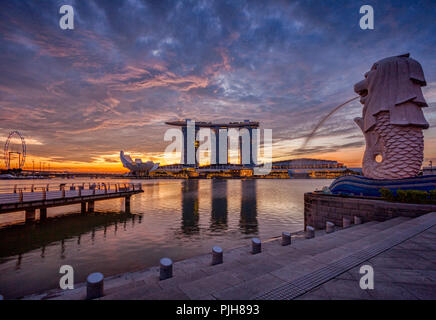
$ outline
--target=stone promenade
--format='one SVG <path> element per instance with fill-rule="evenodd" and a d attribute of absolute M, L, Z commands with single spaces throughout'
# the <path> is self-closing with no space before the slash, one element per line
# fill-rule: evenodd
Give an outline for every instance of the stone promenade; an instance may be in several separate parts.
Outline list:
<path fill-rule="evenodd" d="M 436 299 L 436 213 L 430 213 L 417 218 L 396 218 L 383 222 L 369 222 L 344 229 L 337 228 L 335 232 L 327 234 L 323 231 L 317 231 L 315 238 L 305 240 L 302 233 L 293 235 L 292 244 L 288 246 L 281 246 L 280 239 L 273 239 L 262 243 L 262 253 L 252 255 L 249 246 L 228 250 L 224 249 L 224 264 L 211 266 L 211 253 L 174 263 L 174 278 L 160 281 L 158 267 L 111 277 L 105 279 L 105 294 L 101 299 L 222 299 L 226 300 L 257 299 Z M 86 284 L 78 284 L 74 290 L 66 291 L 56 290 L 26 297 L 26 299 L 86 299 Z M 362 290 L 358 284 L 362 276 L 359 272 L 361 265 L 371 265 L 374 270 L 374 290 Z"/>

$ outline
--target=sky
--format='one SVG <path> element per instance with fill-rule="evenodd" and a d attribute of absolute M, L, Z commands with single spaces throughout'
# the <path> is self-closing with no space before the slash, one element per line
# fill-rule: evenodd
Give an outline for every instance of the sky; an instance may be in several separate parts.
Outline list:
<path fill-rule="evenodd" d="M 241 121 L 247 119 L 260 122 L 261 128 L 272 129 L 274 160 L 306 157 L 337 160 L 351 167 L 360 167 L 364 148 L 364 137 L 352 119 L 361 115 L 362 106 L 357 100 L 345 107 L 325 123 L 305 148 L 301 148 L 303 141 L 321 118 L 337 105 L 356 96 L 352 87 L 376 61 L 386 57 L 408 53 L 422 64 L 428 85 L 422 89 L 429 106 L 423 111 L 431 127 L 425 131 L 425 165 L 431 160 L 436 161 L 436 23 L 436 4 L 432 1 L 406 1 L 394 0 L 372 1 L 264 1 L 220 0 L 216 1 L 66 0 L 0 0 L 0 144 L 4 144 L 9 132 L 17 129 L 27 141 L 26 168 L 39 167 L 40 162 L 52 169 L 91 171 L 124 171 L 118 157 L 121 150 L 145 161 L 151 160 L 162 164 L 177 163 L 180 158 L 175 154 L 165 154 L 165 148 L 171 143 L 163 140 L 168 121 L 188 118 L 200 121 Z M 363 30 L 359 27 L 360 7 L 366 4 L 373 5 L 375 17 L 374 30 Z M 66 3 L 74 8 L 74 30 L 61 30 L 59 8 Z"/>

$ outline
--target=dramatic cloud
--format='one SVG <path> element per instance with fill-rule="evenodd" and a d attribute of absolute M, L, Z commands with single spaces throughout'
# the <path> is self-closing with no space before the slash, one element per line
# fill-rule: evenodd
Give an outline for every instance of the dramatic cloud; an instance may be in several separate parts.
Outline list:
<path fill-rule="evenodd" d="M 361 30 L 358 24 L 360 1 L 163 1 L 126 0 L 122 1 L 73 1 L 12 0 L 2 2 L 0 18 L 0 136 L 6 137 L 10 130 L 20 130 L 29 141 L 28 153 L 33 159 L 52 162 L 56 166 L 121 169 L 117 156 L 121 149 L 148 160 L 168 161 L 163 154 L 167 143 L 163 139 L 166 121 L 187 118 L 209 121 L 235 121 L 247 119 L 260 121 L 263 128 L 273 128 L 274 159 L 298 157 L 329 157 L 358 167 L 364 139 L 352 119 L 361 113 L 361 105 L 355 101 L 328 120 L 305 149 L 301 148 L 304 138 L 324 115 L 337 105 L 354 96 L 353 86 L 378 59 L 408 52 L 423 65 L 428 84 L 424 91 L 430 106 L 425 113 L 432 127 L 426 133 L 426 160 L 436 160 L 436 133 L 433 128 L 436 124 L 436 59 L 434 55 L 436 6 L 431 0 L 418 2 L 393 0 L 374 3 L 376 30 Z M 59 7 L 68 3 L 75 8 L 75 29 L 64 31 L 59 28 Z"/>

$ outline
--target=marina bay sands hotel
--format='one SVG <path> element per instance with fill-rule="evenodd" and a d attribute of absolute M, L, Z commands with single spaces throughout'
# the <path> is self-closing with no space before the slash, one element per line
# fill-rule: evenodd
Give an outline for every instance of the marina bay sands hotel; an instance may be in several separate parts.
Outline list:
<path fill-rule="evenodd" d="M 183 137 L 183 141 L 181 159 L 181 164 L 188 167 L 197 167 L 198 165 L 196 156 L 199 145 L 197 138 L 197 134 L 200 128 L 210 128 L 211 132 L 211 157 L 210 161 L 211 165 L 229 164 L 229 154 L 228 150 L 229 144 L 229 129 L 236 130 L 239 134 L 239 164 L 248 167 L 254 167 L 257 162 L 258 147 L 259 141 L 258 134 L 259 122 L 247 120 L 240 122 L 221 123 L 203 122 L 196 122 L 189 119 L 184 120 L 166 122 L 167 125 L 181 127 Z"/>

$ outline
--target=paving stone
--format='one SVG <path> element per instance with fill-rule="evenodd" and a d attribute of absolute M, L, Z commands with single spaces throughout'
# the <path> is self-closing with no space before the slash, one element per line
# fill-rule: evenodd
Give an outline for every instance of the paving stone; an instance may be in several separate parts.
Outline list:
<path fill-rule="evenodd" d="M 370 295 L 372 299 L 383 300 L 415 300 L 418 298 L 399 284 L 395 284 L 391 282 L 381 282 L 379 281 L 374 283 L 374 290 L 368 290 Z"/>
<path fill-rule="evenodd" d="M 104 300 L 141 300 L 144 296 L 156 293 L 162 291 L 162 290 L 157 283 L 151 283 L 139 282 L 132 286 L 126 286 L 120 287 L 117 291 L 110 294 L 105 294 L 105 296 L 99 299 Z"/>
<path fill-rule="evenodd" d="M 435 284 L 431 277 L 426 270 L 401 269 L 383 269 L 383 273 L 388 276 L 393 283 L 414 284 L 421 284 L 425 285 L 430 284 Z M 379 280 L 376 274 L 375 276 L 375 281 Z M 375 273 L 379 273 L 378 269 Z M 433 276 L 436 275 L 436 270 L 435 273 Z"/>
<path fill-rule="evenodd" d="M 279 264 L 271 262 L 264 261 L 252 264 L 248 264 L 244 266 L 242 266 L 238 269 L 233 271 L 232 274 L 239 279 L 243 281 L 247 281 L 274 271 L 280 269 L 282 266 Z"/>
<path fill-rule="evenodd" d="M 178 286 L 189 298 L 194 299 L 211 294 L 218 291 L 231 287 L 243 281 L 236 277 L 229 271 L 219 273 L 205 277 L 198 280 L 186 283 L 181 284 Z"/>
<path fill-rule="evenodd" d="M 252 299 L 257 296 L 267 292 L 285 283 L 284 281 L 270 274 L 267 274 L 249 281 L 243 282 L 237 285 L 230 288 L 213 293 L 214 297 L 219 300 L 247 300 Z"/>
<path fill-rule="evenodd" d="M 300 259 L 295 262 L 271 272 L 271 274 L 283 280 L 292 281 L 304 275 L 315 271 L 320 269 L 325 266 L 325 265 L 316 261 L 309 257 L 304 258 Z"/>
<path fill-rule="evenodd" d="M 436 300 L 436 285 L 422 284 L 409 284 L 406 286 L 403 285 L 407 290 L 408 291 L 419 299 L 422 300 Z"/>
<path fill-rule="evenodd" d="M 172 278 L 167 279 L 159 281 L 159 279 L 157 282 L 159 286 L 163 289 L 178 286 L 178 285 L 183 283 L 195 281 L 208 276 L 208 274 L 203 271 L 200 269 L 201 270 L 197 270 L 188 272 L 183 272 L 179 270 L 177 271 L 175 270 Z"/>
<path fill-rule="evenodd" d="M 359 299 L 370 299 L 371 297 L 368 292 L 368 290 L 364 290 L 360 288 L 358 281 L 352 280 L 335 279 L 326 283 L 321 286 L 329 297 L 334 300 L 339 299 L 348 299 L 352 300 Z"/>
<path fill-rule="evenodd" d="M 137 299 L 146 300 L 188 300 L 191 298 L 181 290 L 177 288 L 172 287 L 174 288 L 170 288 L 159 290 L 157 290 L 152 293 L 140 297 Z"/>

